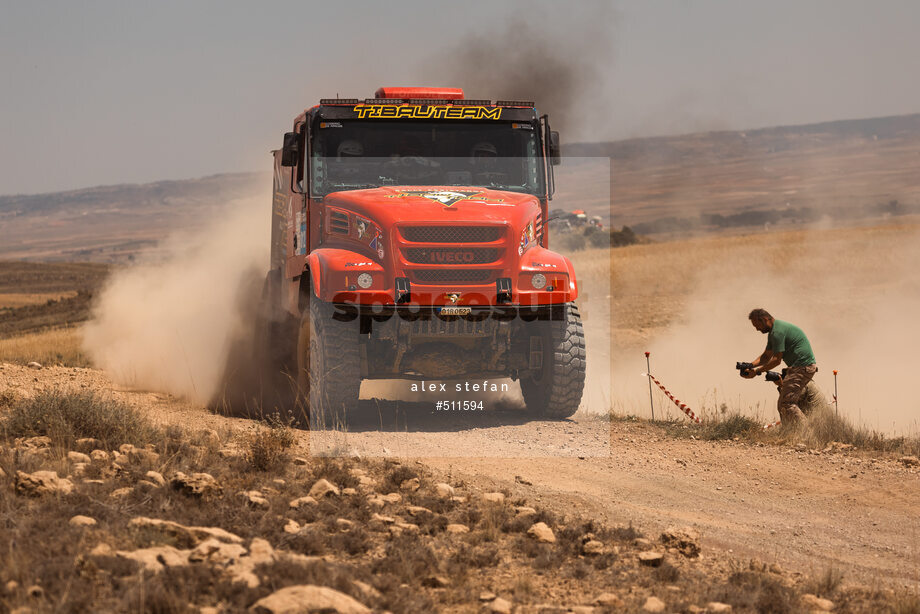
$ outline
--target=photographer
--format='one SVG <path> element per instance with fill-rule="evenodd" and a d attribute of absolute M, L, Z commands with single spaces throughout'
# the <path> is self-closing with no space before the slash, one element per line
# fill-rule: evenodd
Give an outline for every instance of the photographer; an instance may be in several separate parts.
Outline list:
<path fill-rule="evenodd" d="M 809 341 L 801 329 L 787 322 L 776 320 L 764 309 L 757 308 L 750 312 L 749 318 L 755 329 L 768 336 L 766 349 L 761 355 L 750 363 L 752 367 L 741 371 L 742 377 L 753 378 L 777 366 L 784 360 L 787 365 L 786 375 L 782 379 L 779 389 L 778 412 L 783 425 L 800 422 L 805 417 L 798 404 L 801 399 L 806 387 L 817 371 L 816 361 Z"/>

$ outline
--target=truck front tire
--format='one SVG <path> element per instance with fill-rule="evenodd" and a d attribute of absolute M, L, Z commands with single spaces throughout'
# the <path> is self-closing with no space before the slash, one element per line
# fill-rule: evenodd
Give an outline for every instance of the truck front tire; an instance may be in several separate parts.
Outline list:
<path fill-rule="evenodd" d="M 361 383 L 359 338 L 356 321 L 344 322 L 334 319 L 334 306 L 311 295 L 308 308 L 303 309 L 297 347 L 298 381 L 302 399 L 309 400 L 310 430 L 332 429 L 345 423 L 348 413 L 357 407 Z"/>
<path fill-rule="evenodd" d="M 586 374 L 586 357 L 584 331 L 577 306 L 573 302 L 565 305 L 564 318 L 560 320 L 538 321 L 529 324 L 530 335 L 540 337 L 543 351 L 542 369 L 523 375 L 520 381 L 521 389 L 528 411 L 535 414 L 554 419 L 568 418 L 576 412 L 582 399 Z"/>

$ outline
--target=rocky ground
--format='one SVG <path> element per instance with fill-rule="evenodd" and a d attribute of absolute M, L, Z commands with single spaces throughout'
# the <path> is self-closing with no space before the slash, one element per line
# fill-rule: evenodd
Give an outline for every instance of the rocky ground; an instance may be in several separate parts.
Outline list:
<path fill-rule="evenodd" d="M 98 371 L 57 367 L 31 368 L 0 364 L 0 420 L 5 420 L 0 455 L 0 543 L 10 544 L 0 552 L 0 610 L 27 612 L 57 611 L 448 612 L 687 612 L 916 611 L 917 601 L 906 590 L 916 579 L 917 468 L 896 459 L 872 459 L 847 451 L 820 452 L 675 439 L 645 423 L 612 422 L 610 456 L 526 459 L 373 457 L 323 458 L 309 455 L 310 435 L 219 416 L 165 395 L 117 388 Z M 46 404 L 51 390 L 100 394 L 103 400 L 155 422 L 151 430 L 136 425 L 115 440 L 100 434 L 87 438 L 52 430 L 49 435 L 11 436 L 10 419 L 31 401 Z M 462 433 L 441 432 L 446 447 Z M 889 578 L 887 585 L 867 578 L 873 573 Z"/>

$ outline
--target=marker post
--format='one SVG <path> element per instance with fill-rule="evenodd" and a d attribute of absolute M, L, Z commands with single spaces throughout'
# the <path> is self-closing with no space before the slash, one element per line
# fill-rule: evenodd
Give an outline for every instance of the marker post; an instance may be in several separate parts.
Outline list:
<path fill-rule="evenodd" d="M 833 371 L 835 386 L 834 397 L 835 411 L 835 415 L 838 415 L 838 397 L 837 380 L 837 376 L 838 372 L 835 368 Z"/>
<path fill-rule="evenodd" d="M 650 358 L 649 360 L 650 352 L 646 350 L 645 355 L 647 362 L 647 373 L 649 377 L 649 394 L 652 420 L 654 421 L 654 408 L 652 392 L 652 386 L 650 364 Z"/>

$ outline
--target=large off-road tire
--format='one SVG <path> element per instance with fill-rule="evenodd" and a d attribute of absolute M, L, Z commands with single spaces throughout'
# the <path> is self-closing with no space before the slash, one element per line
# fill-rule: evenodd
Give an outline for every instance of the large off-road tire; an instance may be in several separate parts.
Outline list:
<path fill-rule="evenodd" d="M 577 306 L 573 302 L 564 306 L 564 318 L 560 320 L 536 321 L 528 325 L 530 335 L 541 337 L 543 351 L 542 368 L 537 374 L 532 372 L 521 377 L 521 390 L 528 410 L 532 413 L 546 417 L 560 419 L 569 417 L 577 411 L 582 398 L 586 373 L 586 357 L 584 332 Z"/>
<path fill-rule="evenodd" d="M 308 308 L 303 308 L 297 347 L 298 381 L 302 399 L 308 400 L 310 426 L 311 430 L 333 429 L 345 424 L 347 416 L 357 406 L 361 381 L 358 325 L 356 320 L 345 322 L 334 319 L 334 307 L 311 295 Z"/>

